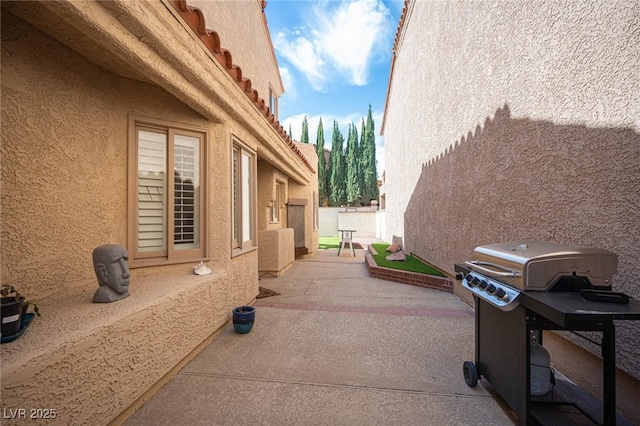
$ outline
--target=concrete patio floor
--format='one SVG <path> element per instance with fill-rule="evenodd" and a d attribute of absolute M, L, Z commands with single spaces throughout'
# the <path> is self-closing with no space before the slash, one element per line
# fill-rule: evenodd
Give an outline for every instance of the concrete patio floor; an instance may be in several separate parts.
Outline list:
<path fill-rule="evenodd" d="M 482 384 L 470 389 L 465 383 L 462 372 L 463 361 L 474 359 L 474 311 L 450 293 L 370 278 L 364 264 L 364 250 L 359 249 L 354 257 L 337 255 L 337 250 L 321 250 L 310 258 L 299 260 L 283 275 L 277 278 L 262 278 L 259 285 L 282 294 L 255 301 L 256 321 L 252 331 L 244 335 L 236 334 L 231 325 L 185 367 L 148 402 L 124 424 L 129 425 L 219 425 L 242 424 L 265 425 L 373 425 L 513 425 L 514 421 Z"/>

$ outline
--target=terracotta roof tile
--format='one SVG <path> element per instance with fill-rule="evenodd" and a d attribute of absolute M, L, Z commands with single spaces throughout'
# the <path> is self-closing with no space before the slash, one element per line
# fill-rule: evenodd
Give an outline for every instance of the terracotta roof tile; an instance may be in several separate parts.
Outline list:
<path fill-rule="evenodd" d="M 403 6 L 403 7 L 396 32 L 395 38 L 394 41 L 393 49 L 394 55 L 397 49 L 399 40 L 400 34 L 404 27 L 405 21 L 407 15 L 407 11 L 409 6 L 410 0 L 405 0 Z"/>
<path fill-rule="evenodd" d="M 387 89 L 385 100 L 385 105 L 380 132 L 381 135 L 384 135 L 384 131 L 386 118 L 386 113 L 388 105 L 391 86 L 393 78 L 393 73 L 395 66 L 395 62 L 400 36 L 403 30 L 409 9 L 411 3 L 416 0 L 404 0 L 403 8 L 401 14 L 399 21 L 394 40 L 394 44 L 392 50 L 392 58 L 388 80 Z"/>
<path fill-rule="evenodd" d="M 233 63 L 232 55 L 230 51 L 221 47 L 220 37 L 217 32 L 207 29 L 204 15 L 200 9 L 188 6 L 186 0 L 172 0 L 171 3 L 188 25 L 234 80 L 277 132 L 282 140 L 288 145 L 291 150 L 312 173 L 315 173 L 314 169 L 303 154 L 295 145 L 290 137 L 276 118 L 270 111 L 264 99 L 260 97 L 258 92 L 252 88 L 251 80 L 243 76 L 241 68 Z"/>

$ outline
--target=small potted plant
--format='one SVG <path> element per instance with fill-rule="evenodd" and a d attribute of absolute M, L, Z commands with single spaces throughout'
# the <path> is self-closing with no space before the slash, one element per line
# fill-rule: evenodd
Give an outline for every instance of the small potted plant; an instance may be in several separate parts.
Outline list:
<path fill-rule="evenodd" d="M 234 330 L 239 334 L 245 334 L 250 332 L 254 324 L 255 318 L 255 308 L 251 306 L 239 306 L 232 309 L 233 318 L 233 322 Z"/>
<path fill-rule="evenodd" d="M 0 290 L 1 314 L 2 328 L 1 326 L 2 342 L 11 341 L 20 336 L 35 316 L 41 316 L 37 300 L 26 300 L 12 285 L 4 284 Z M 33 306 L 33 313 L 28 313 L 29 306 Z"/>
<path fill-rule="evenodd" d="M 38 301 L 29 299 L 30 300 L 24 300 L 23 303 L 22 311 L 23 315 L 27 314 L 27 313 L 29 306 L 33 306 L 33 312 L 36 316 L 40 317 L 41 316 L 39 308 Z"/>
<path fill-rule="evenodd" d="M 25 298 L 19 294 L 13 286 L 4 283 L 0 291 L 1 317 L 1 333 L 3 338 L 9 336 L 17 335 L 20 330 L 22 315 L 22 306 Z"/>

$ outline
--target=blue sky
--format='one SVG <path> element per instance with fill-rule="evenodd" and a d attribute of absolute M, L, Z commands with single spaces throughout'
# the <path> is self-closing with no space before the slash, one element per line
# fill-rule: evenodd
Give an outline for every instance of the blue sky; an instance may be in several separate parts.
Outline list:
<path fill-rule="evenodd" d="M 330 149 L 333 120 L 337 121 L 346 139 L 349 122 L 356 124 L 360 135 L 362 117 L 366 117 L 369 103 L 371 104 L 375 125 L 378 172 L 380 177 L 384 169 L 384 142 L 379 133 L 384 106 L 392 53 L 393 42 L 403 4 L 403 0 L 311 0 L 307 1 L 269 0 L 265 11 L 285 90 L 279 101 L 279 120 L 287 132 L 290 124 L 294 139 L 299 140 L 304 116 L 308 118 L 310 143 L 316 143 L 318 120 L 322 118 L 325 137 L 325 147 Z"/>

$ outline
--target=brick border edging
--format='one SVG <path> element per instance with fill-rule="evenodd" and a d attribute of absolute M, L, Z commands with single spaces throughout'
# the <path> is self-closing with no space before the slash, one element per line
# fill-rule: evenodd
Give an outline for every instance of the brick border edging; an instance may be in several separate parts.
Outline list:
<path fill-rule="evenodd" d="M 369 244 L 365 253 L 365 262 L 370 276 L 376 278 L 383 279 L 389 281 L 418 286 L 436 289 L 448 292 L 453 293 L 453 284 L 450 279 L 436 276 L 400 270 L 378 266 L 371 255 L 378 252 Z"/>

